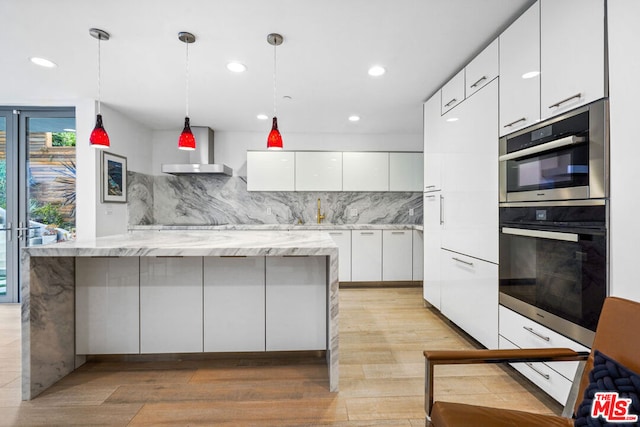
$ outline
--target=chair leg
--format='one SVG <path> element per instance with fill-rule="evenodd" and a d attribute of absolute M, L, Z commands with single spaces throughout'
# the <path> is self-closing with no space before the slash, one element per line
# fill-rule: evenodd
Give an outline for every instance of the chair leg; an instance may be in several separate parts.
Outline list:
<path fill-rule="evenodd" d="M 433 385 L 434 367 L 432 363 L 427 359 L 425 359 L 425 402 L 426 426 L 428 427 L 432 424 L 430 422 L 431 420 L 430 416 L 433 403 Z"/>

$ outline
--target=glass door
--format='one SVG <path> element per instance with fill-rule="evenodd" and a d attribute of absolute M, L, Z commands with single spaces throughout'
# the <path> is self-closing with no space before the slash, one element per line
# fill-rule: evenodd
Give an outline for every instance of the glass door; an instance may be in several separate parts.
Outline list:
<path fill-rule="evenodd" d="M 0 126 L 0 204 L 2 219 L 0 230 L 0 302 L 19 302 L 19 253 L 23 247 L 57 243 L 75 238 L 75 114 L 74 109 L 31 108 L 27 109 L 0 110 L 0 125 L 5 124 L 4 140 Z M 4 276 L 4 291 L 1 284 Z"/>

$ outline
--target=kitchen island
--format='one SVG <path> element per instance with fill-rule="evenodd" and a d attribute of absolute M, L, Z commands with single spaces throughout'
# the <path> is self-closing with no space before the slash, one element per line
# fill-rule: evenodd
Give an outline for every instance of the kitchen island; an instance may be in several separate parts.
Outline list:
<path fill-rule="evenodd" d="M 154 281 L 143 275 L 143 264 L 153 260 L 181 258 L 192 260 L 204 260 L 205 281 L 204 286 L 206 294 L 206 264 L 208 259 L 215 277 L 216 261 L 220 272 L 224 271 L 225 261 L 247 257 L 265 259 L 264 266 L 286 263 L 285 273 L 295 273 L 297 260 L 304 269 L 304 259 L 317 261 L 314 265 L 321 267 L 323 274 L 316 274 L 324 284 L 322 327 L 325 337 L 322 347 L 313 350 L 325 350 L 329 374 L 329 387 L 331 391 L 338 391 L 338 248 L 327 233 L 316 231 L 295 232 L 206 230 L 190 231 L 183 230 L 178 232 L 138 231 L 86 241 L 68 242 L 45 246 L 24 248 L 21 259 L 22 281 L 22 400 L 32 399 L 54 383 L 85 363 L 87 353 L 77 352 L 79 331 L 85 324 L 76 324 L 76 314 L 82 312 L 83 306 L 76 307 L 76 292 L 84 283 L 76 283 L 77 277 L 88 277 L 79 274 L 76 266 L 85 265 L 87 260 L 102 258 L 125 259 L 138 258 L 140 268 L 140 353 L 180 353 L 180 351 L 156 351 L 153 343 L 144 348 L 144 281 L 146 277 L 152 293 Z M 268 306 L 270 291 L 274 302 L 274 323 L 280 322 L 280 330 L 272 332 L 274 344 L 270 346 L 267 335 L 265 351 L 286 350 L 279 342 L 286 341 L 287 325 L 296 326 L 286 319 L 278 319 L 283 308 L 278 292 L 289 290 L 298 291 L 287 282 L 286 275 L 275 276 L 274 285 L 270 289 L 268 273 L 265 295 Z M 181 299 L 181 281 L 174 284 L 176 305 Z M 209 351 L 206 344 L 199 350 L 189 349 L 184 352 Z M 201 313 L 206 317 L 208 310 L 204 307 Z M 267 307 L 267 323 L 269 320 L 269 307 Z"/>

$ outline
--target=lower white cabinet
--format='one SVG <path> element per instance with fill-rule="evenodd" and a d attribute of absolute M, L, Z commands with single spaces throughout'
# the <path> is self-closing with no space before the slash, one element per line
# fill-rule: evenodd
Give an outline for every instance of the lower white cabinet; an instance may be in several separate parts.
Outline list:
<path fill-rule="evenodd" d="M 326 257 L 266 257 L 266 351 L 325 350 L 327 346 L 327 310 Z"/>
<path fill-rule="evenodd" d="M 499 306 L 499 320 L 500 348 L 570 348 L 576 351 L 590 351 L 588 348 L 550 329 L 503 306 Z M 523 363 L 513 364 L 514 367 L 560 403 L 565 403 L 578 366 L 578 362 L 547 362 L 527 364 Z"/>
<path fill-rule="evenodd" d="M 423 296 L 426 301 L 434 307 L 441 311 L 441 265 L 440 260 L 441 254 L 441 196 L 440 192 L 424 193 L 423 213 L 424 211 L 424 231 L 423 288 Z"/>
<path fill-rule="evenodd" d="M 351 234 L 351 230 L 331 230 L 327 232 L 338 246 L 339 250 L 339 281 L 351 281 L 351 267 L 352 263 L 351 259 L 352 253 Z"/>
<path fill-rule="evenodd" d="M 424 248 L 424 244 L 423 231 L 417 230 L 412 230 L 413 240 L 413 249 L 412 256 L 413 260 L 412 265 L 412 281 L 423 281 L 423 270 Z"/>
<path fill-rule="evenodd" d="M 204 257 L 204 352 L 232 352 L 265 351 L 265 257 Z"/>
<path fill-rule="evenodd" d="M 411 230 L 383 230 L 382 235 L 382 281 L 412 281 L 413 245 L 413 238 Z"/>
<path fill-rule="evenodd" d="M 76 262 L 76 354 L 126 354 L 139 353 L 139 262 L 137 257 L 100 257 L 92 258 L 77 257 Z"/>
<path fill-rule="evenodd" d="M 352 281 L 382 281 L 382 230 L 352 230 Z"/>
<path fill-rule="evenodd" d="M 440 254 L 441 270 L 441 312 L 475 339 L 485 346 L 490 349 L 498 347 L 498 265 L 443 249 Z"/>
<path fill-rule="evenodd" d="M 140 257 L 140 353 L 170 353 L 203 352 L 203 257 Z"/>

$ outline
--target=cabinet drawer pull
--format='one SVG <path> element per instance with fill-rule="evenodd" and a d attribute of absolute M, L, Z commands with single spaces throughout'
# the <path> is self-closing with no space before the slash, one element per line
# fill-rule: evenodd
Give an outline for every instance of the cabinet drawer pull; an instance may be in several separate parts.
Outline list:
<path fill-rule="evenodd" d="M 392 231 L 392 233 L 390 234 L 403 235 L 406 233 L 404 231 Z"/>
<path fill-rule="evenodd" d="M 547 380 L 549 380 L 550 379 L 550 375 L 543 372 L 533 366 L 531 362 L 525 362 L 526 365 L 535 372 Z"/>
<path fill-rule="evenodd" d="M 456 102 L 457 100 L 458 99 L 454 98 L 446 104 L 443 106 L 448 107 Z"/>
<path fill-rule="evenodd" d="M 344 233 L 342 232 L 329 232 L 330 235 L 341 235 Z"/>
<path fill-rule="evenodd" d="M 424 187 L 426 188 L 424 189 L 434 188 L 437 186 L 435 185 L 429 185 Z"/>
<path fill-rule="evenodd" d="M 360 232 L 361 235 L 372 235 L 375 233 L 372 231 L 370 232 Z"/>
<path fill-rule="evenodd" d="M 480 83 L 481 82 L 487 79 L 487 77 L 485 76 L 483 76 L 479 79 L 473 84 L 469 87 L 473 88 L 477 87 Z"/>
<path fill-rule="evenodd" d="M 425 198 L 428 199 L 433 199 L 437 196 L 433 195 L 425 195 Z"/>
<path fill-rule="evenodd" d="M 456 257 L 452 257 L 452 259 L 458 262 L 471 266 L 473 266 L 473 262 L 466 261 L 458 258 Z"/>
<path fill-rule="evenodd" d="M 549 106 L 550 109 L 556 107 L 558 107 L 563 104 L 571 100 L 577 98 L 579 98 L 583 95 L 580 93 L 578 93 L 574 95 L 560 101 L 556 102 L 556 103 Z"/>
<path fill-rule="evenodd" d="M 546 336 L 543 335 L 535 331 L 533 328 L 529 327 L 523 326 L 523 330 L 524 329 L 542 339 L 548 342 L 550 341 L 550 337 Z"/>
<path fill-rule="evenodd" d="M 526 118 L 524 117 L 521 118 L 516 120 L 510 123 L 503 126 L 505 128 L 510 127 L 522 121 L 526 121 Z"/>

